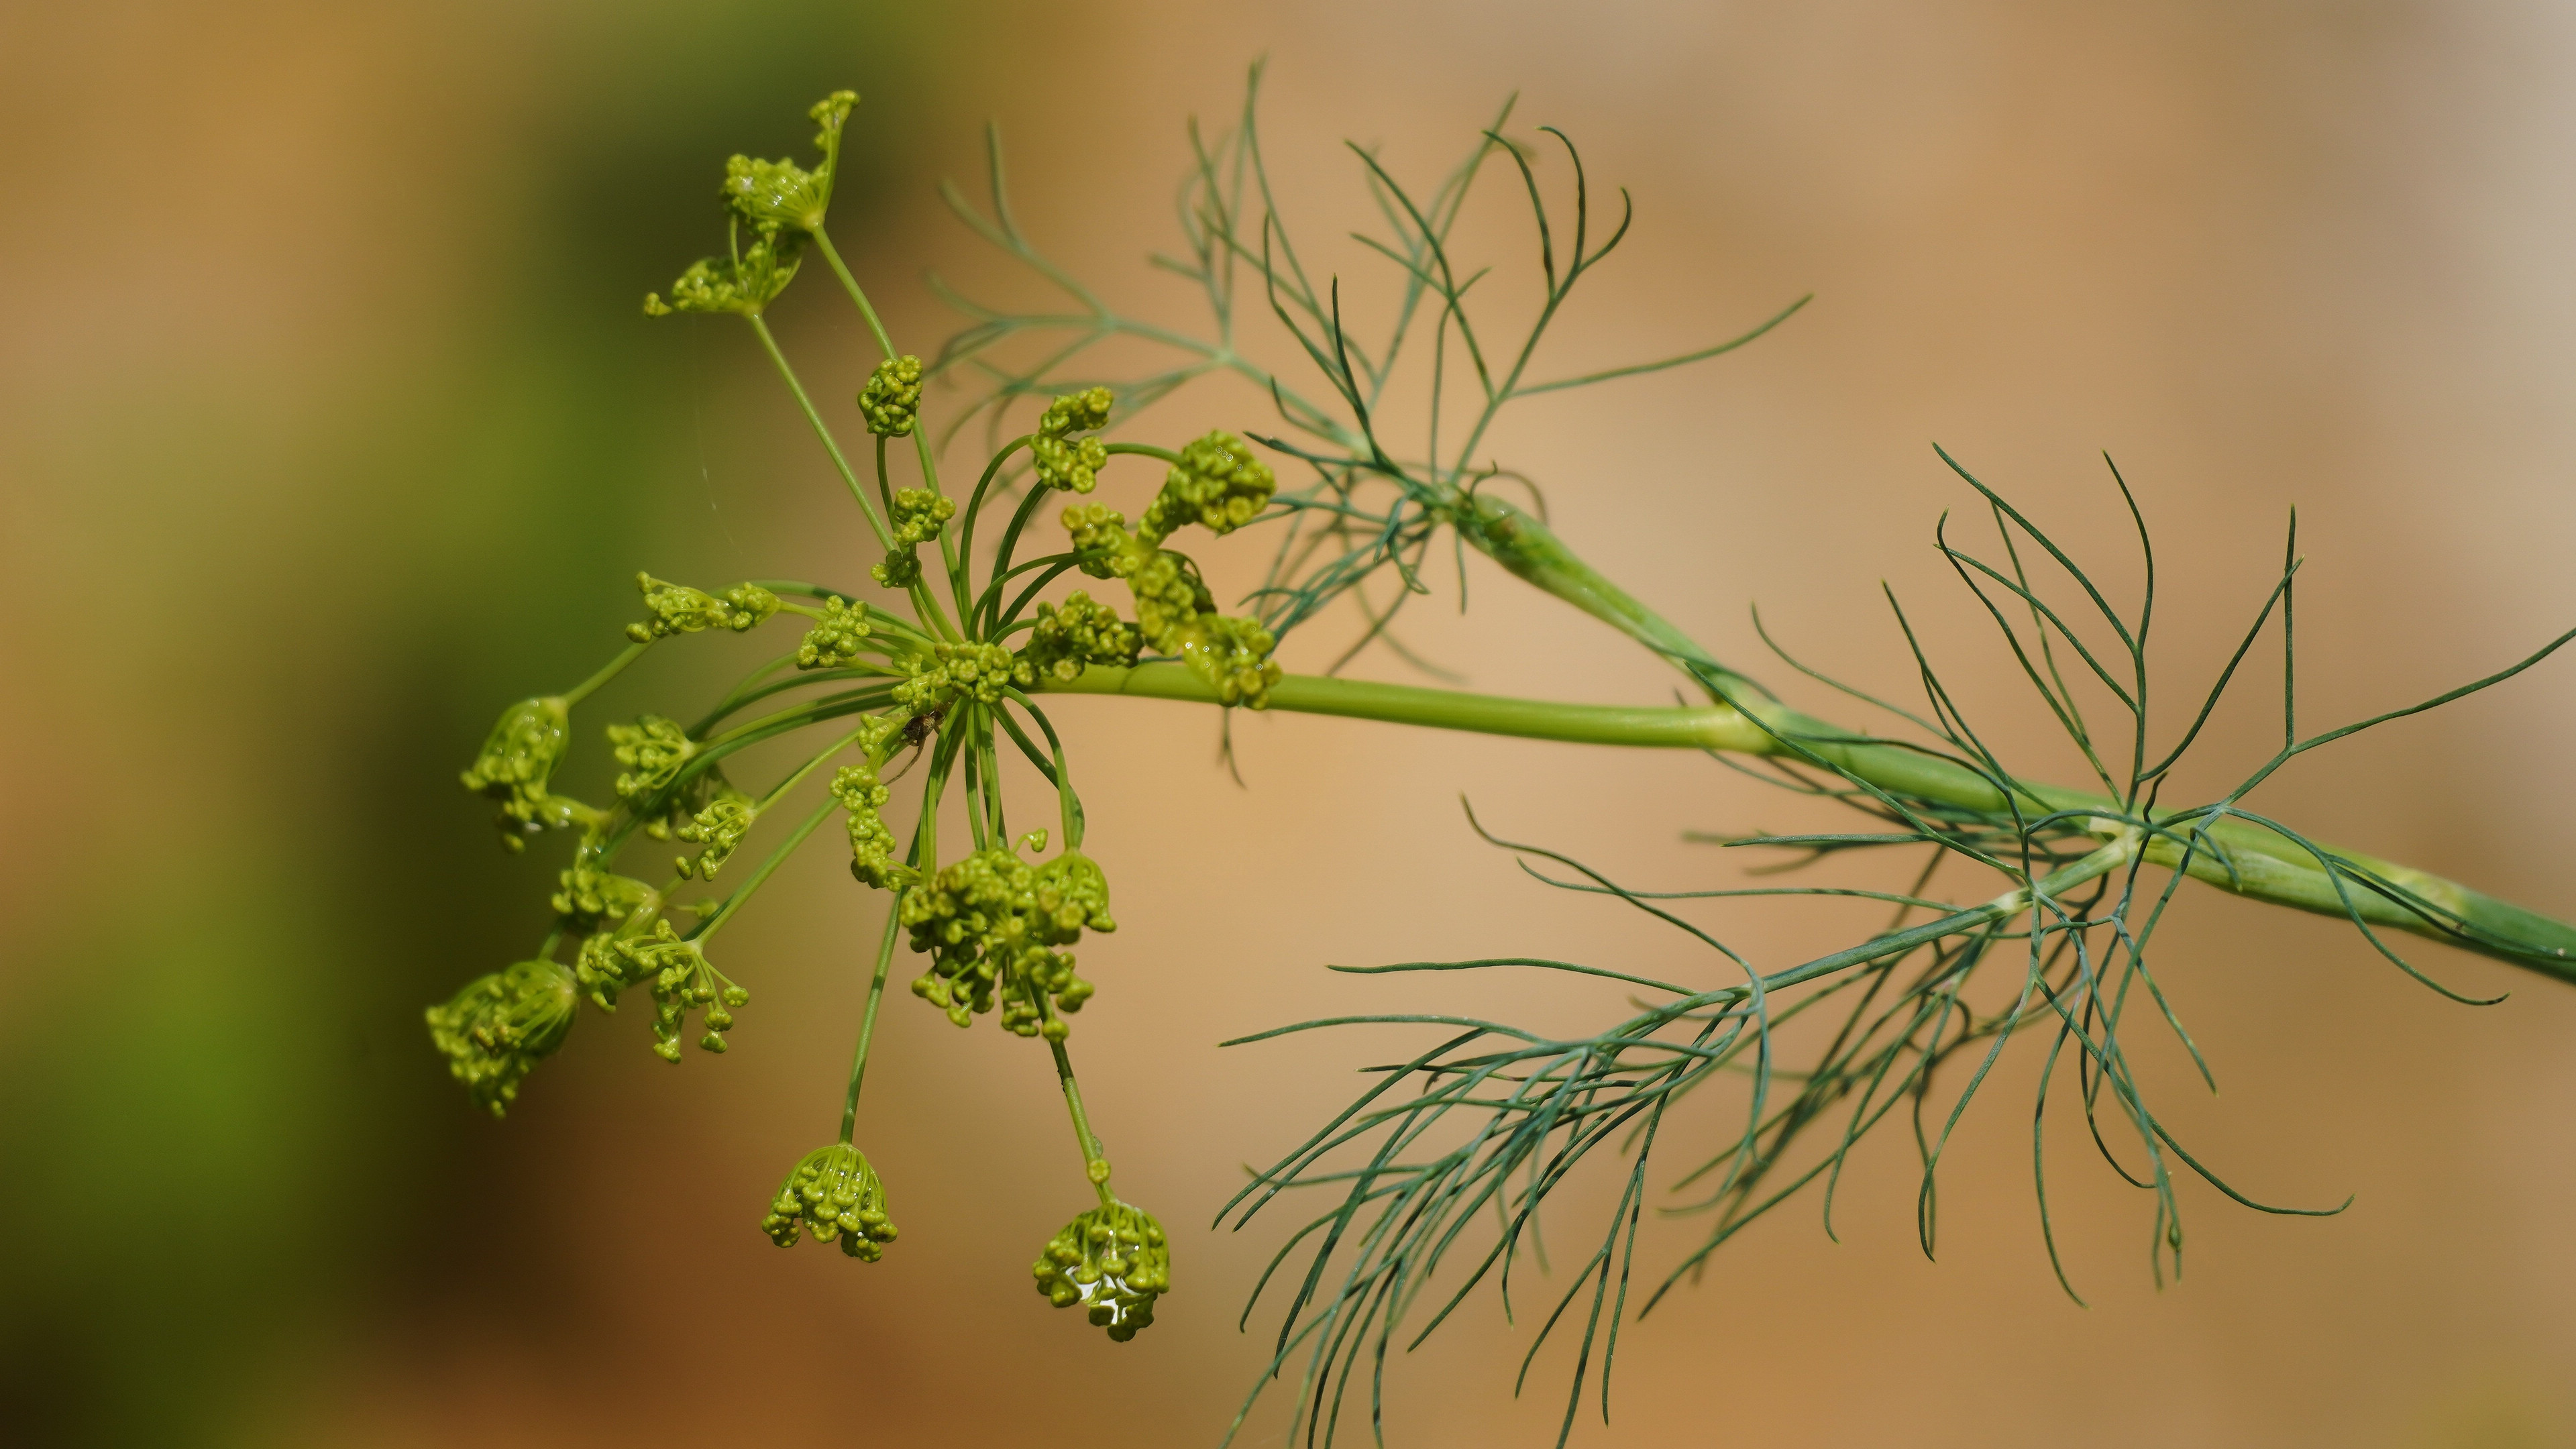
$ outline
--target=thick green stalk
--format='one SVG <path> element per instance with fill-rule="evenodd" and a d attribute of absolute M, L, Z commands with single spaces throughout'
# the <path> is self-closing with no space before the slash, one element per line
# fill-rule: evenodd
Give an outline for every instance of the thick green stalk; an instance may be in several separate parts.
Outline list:
<path fill-rule="evenodd" d="M 2075 814 L 2093 821 L 2085 828 L 2107 834 L 2131 819 L 2117 802 L 2096 793 L 2017 783 L 2013 797 L 1967 765 L 1891 742 L 1872 740 L 1776 705 L 1756 705 L 1753 718 L 1729 706 L 1627 707 L 1556 703 L 1292 674 L 1270 688 L 1269 708 L 1520 737 L 1636 747 L 1715 750 L 1817 761 L 1892 795 L 1949 806 L 2004 820 Z M 2320 847 L 2345 866 L 2378 876 L 2459 917 L 2459 929 L 2426 918 L 2346 877 L 2341 887 L 2305 850 L 2265 826 L 2236 816 L 2165 812 L 2152 822 L 2162 829 L 2143 850 L 2147 859 L 2226 890 L 2267 902 L 2339 917 L 2354 913 L 2373 926 L 2405 930 L 2576 982 L 2576 929 L 2428 873 L 2336 847 Z M 1073 682 L 1046 681 L 1046 692 L 1124 695 L 1213 704 L 1220 696 L 1183 664 L 1157 663 L 1123 669 L 1094 666 Z"/>

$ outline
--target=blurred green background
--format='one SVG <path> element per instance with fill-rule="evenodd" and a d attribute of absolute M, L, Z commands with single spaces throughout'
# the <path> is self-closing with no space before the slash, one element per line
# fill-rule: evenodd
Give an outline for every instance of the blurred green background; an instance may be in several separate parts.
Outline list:
<path fill-rule="evenodd" d="M 855 576 L 858 530 L 739 329 L 635 306 L 721 236 L 710 193 L 725 153 L 800 151 L 808 101 L 845 83 L 865 94 L 833 223 L 909 348 L 928 352 L 947 326 L 917 281 L 931 266 L 1002 283 L 934 202 L 939 177 L 973 175 L 985 117 L 1019 137 L 1024 216 L 1082 271 L 1168 309 L 1140 254 L 1165 244 L 1186 115 L 1225 116 L 1262 52 L 1284 188 L 1356 223 L 1341 137 L 1380 142 L 1415 177 L 1448 160 L 1508 90 L 1640 195 L 1638 239 L 1564 343 L 1578 363 L 1675 350 L 1817 290 L 1810 314 L 1738 358 L 1537 414 L 1497 446 L 1554 486 L 1561 528 L 1724 655 L 1757 658 L 1745 601 L 1857 674 L 1902 677 L 1873 584 L 1938 588 L 1927 526 L 1955 497 L 1923 444 L 1936 436 L 1997 481 L 2098 526 L 2098 448 L 2112 449 L 2168 531 L 2176 652 L 2196 666 L 2259 595 L 2286 503 L 2302 506 L 2312 717 L 2383 709 L 2495 667 L 2576 618 L 2571 222 L 2576 25 L 2543 5 L 1596 4 L 863 4 L 105 4 L 0 6 L 1 556 L 17 598 L 0 703 L 17 826 L 0 845 L 11 1041 L 0 1076 L 0 1439 L 24 1445 L 735 1443 L 790 1434 L 869 1443 L 1211 1443 L 1263 1351 L 1226 1330 L 1270 1239 L 1197 1232 L 1237 1179 L 1337 1096 L 1364 1047 L 1218 1054 L 1222 1035 L 1388 998 L 1319 964 L 1491 951 L 1678 953 L 1672 941 L 1530 888 L 1462 828 L 1462 789 L 1514 830 L 1669 883 L 1717 875 L 1675 832 L 1745 823 L 1759 797 L 1674 761 L 1276 719 L 1239 731 L 1249 790 L 1223 780 L 1200 717 L 1068 710 L 1126 931 L 1098 950 L 1098 1106 L 1126 1185 L 1179 1232 L 1183 1277 L 1155 1332 L 1118 1349 L 1030 1300 L 1022 1264 L 1070 1210 L 1044 1071 L 894 1002 L 871 1134 L 907 1237 L 881 1266 L 770 1248 L 751 1228 L 784 1166 L 830 1131 L 873 911 L 830 860 L 802 861 L 733 940 L 757 999 L 732 1057 L 663 1068 L 633 1014 L 585 1025 L 504 1125 L 473 1116 L 425 1043 L 420 1007 L 527 949 L 552 865 L 502 856 L 453 778 L 501 703 L 587 674 L 632 610 L 631 577 Z M 2066 1151 L 2086 1312 L 2059 1297 L 2036 1245 L 2017 1113 L 2000 1103 L 1954 1154 L 1942 1264 L 1915 1253 L 1901 1150 L 1847 1195 L 1840 1246 L 1792 1210 L 1626 1345 L 1617 1434 L 1636 1443 L 2576 1444 L 2575 994 L 2479 961 L 2433 960 L 2449 981 L 2515 997 L 2480 1013 L 2426 995 L 2330 926 L 2212 899 L 2184 926 L 2174 984 L 2229 1094 L 2182 1110 L 2197 1139 L 2269 1197 L 2360 1201 L 2329 1223 L 2255 1219 L 2198 1193 L 2187 1283 L 2147 1286 L 2142 1211 Z M 2279 782 L 2279 814 L 2561 915 L 2575 910 L 2564 665 Z M 1475 621 L 1428 631 L 1478 686 L 1570 698 L 1663 698 L 1654 667 L 1539 603 L 1484 586 Z M 1547 1441 L 1553 1392 L 1513 1405 L 1498 1321 L 1410 1365 L 1392 1432 L 1424 1445 Z M 858 326 L 808 279 L 779 321 L 821 394 L 845 396 L 866 368 Z M 1177 404 L 1171 427 L 1258 423 L 1258 401 L 1218 392 Z M 705 683 L 713 660 L 618 684 L 610 713 Z M 1254 909 L 1211 895 L 1210 861 L 1269 882 Z M 1504 1009 L 1598 1011 L 1599 1000 L 1504 986 Z M 1738 944 L 1794 951 L 1797 926 L 1746 920 Z"/>

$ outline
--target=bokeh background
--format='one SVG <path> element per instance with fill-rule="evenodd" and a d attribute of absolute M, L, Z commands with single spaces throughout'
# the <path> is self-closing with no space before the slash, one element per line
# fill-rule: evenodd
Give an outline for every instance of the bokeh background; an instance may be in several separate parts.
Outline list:
<path fill-rule="evenodd" d="M 1495 450 L 1543 481 L 1567 536 L 1727 658 L 1760 658 L 1746 603 L 1818 661 L 1897 690 L 1908 681 L 1877 583 L 1895 585 L 2003 739 L 2043 741 L 1929 547 L 1932 519 L 1968 497 L 1929 452 L 1935 439 L 2087 544 L 2117 544 L 2098 452 L 2114 453 L 2162 530 L 2173 693 L 2204 676 L 2267 585 L 2288 505 L 2301 506 L 2306 718 L 2354 718 L 2486 672 L 2573 621 L 2576 18 L 2528 0 L 2211 4 L 1115 3 L 174 3 L 0 4 L 0 563 L 11 583 L 0 713 L 14 827 L 0 838 L 8 1044 L 0 1069 L 0 1439 L 24 1445 L 1210 1444 L 1267 1351 L 1234 1315 L 1278 1224 L 1201 1232 L 1233 1184 L 1336 1101 L 1384 1040 L 1216 1050 L 1217 1039 L 1308 1014 L 1452 1004 L 1571 1026 L 1618 1002 L 1527 981 L 1416 986 L 1325 975 L 1324 963 L 1524 951 L 1716 978 L 1679 936 L 1531 884 L 1471 835 L 1456 804 L 1653 886 L 1724 884 L 1735 866 L 1678 832 L 1782 823 L 1776 802 L 1705 763 L 1283 717 L 1243 723 L 1237 789 L 1198 710 L 1091 700 L 1063 708 L 1126 929 L 1092 949 L 1085 1075 L 1126 1192 L 1175 1227 L 1183 1277 L 1154 1331 L 1122 1348 L 1033 1302 L 1022 1264 L 1083 1197 L 1036 1054 L 892 1001 L 862 1139 L 890 1179 L 904 1242 L 879 1266 L 770 1247 L 752 1227 L 785 1165 L 830 1133 L 876 908 L 819 849 L 728 933 L 728 962 L 756 991 L 731 1057 L 663 1067 L 634 1012 L 585 1024 L 504 1125 L 472 1115 L 423 1040 L 420 1006 L 527 949 L 552 866 L 501 855 L 452 777 L 502 702 L 580 678 L 614 642 L 637 566 L 682 579 L 859 573 L 862 531 L 740 328 L 635 307 L 721 234 L 709 192 L 724 154 L 801 148 L 804 104 L 841 83 L 866 93 L 834 225 L 907 346 L 927 352 L 951 325 L 920 283 L 929 268 L 1027 298 L 936 204 L 940 177 L 973 177 L 988 116 L 1015 138 L 1022 218 L 1075 269 L 1151 316 L 1187 316 L 1142 254 L 1167 244 L 1186 117 L 1230 115 L 1252 56 L 1270 57 L 1267 125 L 1283 191 L 1330 267 L 1362 266 L 1329 239 L 1366 219 L 1344 137 L 1428 179 L 1511 92 L 1639 196 L 1639 226 L 1555 354 L 1571 370 L 1685 347 L 1819 294 L 1788 328 L 1720 363 L 1530 409 Z M 2060 1122 L 2054 1200 L 2083 1309 L 2051 1281 L 2028 1188 L 2026 1061 L 1967 1126 L 1946 1167 L 1941 1261 L 1915 1249 L 1909 1153 L 1890 1139 L 1854 1173 L 1829 1242 L 1807 1204 L 1758 1228 L 1624 1342 L 1614 1428 L 1578 1419 L 1579 1443 L 2528 1446 L 2576 1442 L 2576 991 L 2426 946 L 2424 964 L 2498 1007 L 2442 1002 L 2335 927 L 2200 893 L 2173 932 L 2164 973 L 2226 1091 L 2196 1098 L 2171 1054 L 2151 1064 L 2189 1141 L 2271 1199 L 2356 1203 L 2331 1220 L 2256 1217 L 2188 1185 L 2189 1275 L 2157 1291 L 2146 1272 L 2147 1212 Z M 2576 676 L 2565 663 L 2300 766 L 2266 789 L 2276 814 L 2562 915 L 2576 910 L 2565 732 Z M 1652 660 L 1483 569 L 1468 622 L 1429 608 L 1416 642 L 1481 687 L 1604 701 L 1667 697 Z M 1425 1445 L 1547 1443 L 1561 1400 L 1509 1397 L 1518 1336 L 1489 1301 L 1400 1369 L 1390 1440 Z M 859 326 L 814 277 L 777 314 L 820 392 L 846 396 L 869 361 Z M 713 640 L 620 682 L 584 726 L 704 687 L 742 660 Z M 1831 941 L 1812 914 L 1706 910 L 1700 918 L 1767 962 Z M 1261 400 L 1218 388 L 1171 403 L 1158 429 L 1260 424 Z M 2204 782 L 2257 756 L 2270 723 L 2255 705 L 2224 717 Z M 1528 235 L 1494 206 L 1477 245 L 1526 270 Z M 1687 1221 L 1649 1233 L 1660 1264 L 1695 1240 Z"/>

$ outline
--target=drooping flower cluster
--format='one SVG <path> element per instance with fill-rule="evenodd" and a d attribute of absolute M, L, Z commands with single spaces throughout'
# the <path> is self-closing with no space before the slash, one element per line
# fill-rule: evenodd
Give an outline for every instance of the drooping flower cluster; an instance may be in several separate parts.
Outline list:
<path fill-rule="evenodd" d="M 719 597 L 694 588 L 653 578 L 649 573 L 638 572 L 637 583 L 652 619 L 627 626 L 627 635 L 637 643 L 646 643 L 680 633 L 694 633 L 713 628 L 742 632 L 755 627 L 777 613 L 781 602 L 770 591 L 749 583 L 737 585 Z"/>
<path fill-rule="evenodd" d="M 921 566 L 914 548 L 936 537 L 957 509 L 954 500 L 928 489 L 909 488 L 896 491 L 892 497 L 892 545 L 881 564 L 871 566 L 870 572 L 877 582 L 890 588 L 909 588 L 921 578 Z"/>
<path fill-rule="evenodd" d="M 729 259 L 704 259 L 692 265 L 672 286 L 669 302 L 649 293 L 643 308 L 649 316 L 674 312 L 735 313 L 756 318 L 794 277 L 804 237 L 822 226 L 835 179 L 842 128 L 858 97 L 850 91 L 837 91 L 808 111 L 820 128 L 814 143 L 824 154 L 822 163 L 810 172 L 790 161 L 762 161 L 739 155 L 729 159 L 720 193 L 734 224 L 733 246 Z"/>
<path fill-rule="evenodd" d="M 654 1053 L 673 1063 L 679 1062 L 686 1012 L 703 1007 L 701 1049 L 719 1055 L 728 1049 L 724 1034 L 735 1024 L 730 1009 L 747 1005 L 749 993 L 713 967 L 696 941 L 681 938 L 668 920 L 656 920 L 651 935 L 598 934 L 585 939 L 573 972 L 577 984 L 601 1009 L 614 1011 L 620 989 L 645 984 L 657 1003 Z"/>
<path fill-rule="evenodd" d="M 895 1240 L 899 1232 L 887 1216 L 885 1192 L 880 1178 L 863 1153 L 847 1143 L 835 1143 L 805 1155 L 783 1182 L 760 1226 L 780 1248 L 793 1247 L 802 1232 L 810 1232 L 818 1242 L 838 1241 L 843 1254 L 869 1263 L 880 1260 L 884 1245 Z"/>
<path fill-rule="evenodd" d="M 678 840 L 703 847 L 695 859 L 684 854 L 675 861 L 675 870 L 684 879 L 693 874 L 711 882 L 739 847 L 758 818 L 757 804 L 743 793 L 727 788 L 672 831 Z"/>
<path fill-rule="evenodd" d="M 856 879 L 876 889 L 889 889 L 908 869 L 901 864 L 896 839 L 879 814 L 890 795 L 871 763 L 865 761 L 839 769 L 831 785 L 831 793 L 847 813 L 847 827 L 852 853 L 851 872 Z"/>
<path fill-rule="evenodd" d="M 468 1089 L 473 1101 L 500 1118 L 517 1095 L 518 1085 L 532 1068 L 559 1047 L 572 1027 L 578 1006 L 574 973 L 552 960 L 530 960 L 474 980 L 448 1002 L 428 1008 L 425 1014 L 435 1047 L 448 1059 L 451 1075 Z"/>
<path fill-rule="evenodd" d="M 1114 931 L 1105 878 L 1095 863 L 1070 849 L 1042 865 L 1032 865 L 1006 848 L 979 850 L 941 869 L 931 881 L 904 895 L 901 922 L 910 929 L 912 949 L 934 957 L 929 970 L 911 984 L 912 992 L 938 1007 L 960 1028 L 1000 1003 L 1002 1026 L 1016 1034 L 1063 1040 L 1067 1023 L 1045 1010 L 1050 1000 L 1056 1012 L 1077 1012 L 1095 988 L 1075 974 L 1074 957 L 1052 948 L 1075 944 L 1084 929 Z"/>
<path fill-rule="evenodd" d="M 609 871 L 597 863 L 600 857 L 599 841 L 586 839 L 570 866 L 559 874 L 559 886 L 550 903 L 561 925 L 574 931 L 592 931 L 602 924 L 624 922 L 638 912 L 659 905 L 660 894 L 642 880 Z"/>
<path fill-rule="evenodd" d="M 497 721 L 474 761 L 459 776 L 464 787 L 501 803 L 495 819 L 504 846 L 513 852 L 524 849 L 524 836 L 569 824 L 577 804 L 548 793 L 551 776 L 568 747 L 569 708 L 562 697 L 536 697 L 513 704 Z"/>
<path fill-rule="evenodd" d="M 1126 1342 L 1152 1323 L 1155 1300 L 1170 1290 L 1170 1254 L 1164 1231 L 1152 1216 L 1122 1200 L 1080 1214 L 1055 1235 L 1032 1266 L 1037 1288 L 1057 1308 L 1085 1305 L 1089 1322 L 1104 1329 L 1113 1341 Z"/>
<path fill-rule="evenodd" d="M 1277 640 L 1255 619 L 1220 615 L 1193 561 L 1139 534 L 1128 533 L 1123 515 L 1102 505 L 1074 505 L 1061 514 L 1084 572 L 1096 578 L 1123 578 L 1128 584 L 1137 608 L 1137 625 L 1143 644 L 1162 654 L 1179 657 L 1216 690 L 1222 703 L 1259 709 L 1266 705 L 1268 689 L 1284 676 L 1271 657 Z"/>
<path fill-rule="evenodd" d="M 826 599 L 824 616 L 802 639 L 796 655 L 797 668 L 805 670 L 845 668 L 857 662 L 872 631 L 864 606 L 836 597 Z"/>
<path fill-rule="evenodd" d="M 1039 484 L 1052 489 L 1088 495 L 1096 486 L 1098 471 L 1106 466 L 1109 456 L 1104 442 L 1096 437 L 1073 437 L 1077 433 L 1093 432 L 1105 426 L 1115 398 L 1105 386 L 1055 397 L 1042 415 L 1030 444 Z"/>
<path fill-rule="evenodd" d="M 1019 651 L 1013 677 L 1024 686 L 1033 686 L 1043 679 L 1072 682 L 1090 665 L 1128 666 L 1134 663 L 1142 646 L 1138 628 L 1120 619 L 1111 607 L 1095 602 L 1083 591 L 1074 591 L 1061 607 L 1041 603 L 1037 607 L 1037 621 L 1027 644 Z"/>
<path fill-rule="evenodd" d="M 857 400 L 871 435 L 889 438 L 909 436 L 915 428 L 922 393 L 923 365 L 918 356 L 904 355 L 882 361 L 873 371 Z"/>

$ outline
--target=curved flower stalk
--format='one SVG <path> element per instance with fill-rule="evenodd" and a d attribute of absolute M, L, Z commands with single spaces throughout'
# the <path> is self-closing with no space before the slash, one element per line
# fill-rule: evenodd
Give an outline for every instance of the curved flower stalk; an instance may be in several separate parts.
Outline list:
<path fill-rule="evenodd" d="M 1072 1063 L 1073 1020 L 1096 993 L 1069 948 L 1118 924 L 1051 708 L 1062 697 L 1128 697 L 1348 717 L 1564 742 L 1692 751 L 1866 817 L 1848 832 L 1707 837 L 1809 864 L 1853 852 L 1920 851 L 1908 891 L 1805 887 L 1643 892 L 1534 845 L 1506 845 L 1539 880 L 1653 914 L 1705 953 L 1698 973 L 1527 958 L 1398 963 L 1383 972 L 1546 969 L 1614 981 L 1636 995 L 1628 1014 L 1592 1034 L 1518 1027 L 1464 1013 L 1304 1022 L 1245 1042 L 1363 1023 L 1442 1031 L 1248 1185 L 1227 1212 L 1237 1227 L 1294 1187 L 1329 1200 L 1280 1253 L 1306 1256 L 1282 1311 L 1273 1373 L 1303 1356 L 1295 1412 L 1310 1438 L 1331 1439 L 1363 1355 L 1374 1407 L 1394 1343 L 1417 1344 L 1490 1278 L 1504 1291 L 1545 1199 L 1590 1162 L 1626 1157 L 1615 1211 L 1531 1345 L 1581 1321 L 1566 1427 L 1597 1360 L 1603 1407 L 1648 1201 L 1711 1223 L 1701 1247 L 1659 1270 L 1647 1304 L 1760 1214 L 1815 1183 L 1826 1206 L 1849 1153 L 1893 1112 L 1913 1122 L 1923 1169 L 1920 1234 L 1931 1251 L 1941 1144 L 2015 1036 L 2048 1041 L 2032 1150 L 2050 1256 L 2042 1150 L 2051 1103 L 2080 1114 L 2101 1156 L 2153 1201 L 2156 1272 L 2179 1268 L 2178 1175 L 2262 1207 L 2185 1151 L 2150 1105 L 2129 1056 L 2141 1020 L 2191 1043 L 2148 962 L 2159 925 L 2186 880 L 2349 922 L 2393 964 L 2446 992 L 2395 944 L 2424 937 L 2576 982 L 2576 929 L 2393 862 L 2318 842 L 2248 804 L 2268 776 L 2318 746 L 2508 679 L 2576 636 L 2438 699 L 2316 735 L 2298 732 L 2291 632 L 2296 546 L 2249 632 L 2179 738 L 2148 728 L 2155 562 L 2140 521 L 2146 595 L 2126 611 L 2047 532 L 1961 468 L 2000 537 L 1996 556 L 1938 542 L 2092 778 L 2051 785 L 2001 755 L 1918 649 L 1923 703 L 1905 708 L 1787 664 L 1897 722 L 1898 734 L 1863 733 L 1792 708 L 1586 564 L 1543 518 L 1500 495 L 1527 482 L 1486 459 L 1492 424 L 1515 401 L 1720 356 L 1787 318 L 1676 357 L 1565 377 L 1544 372 L 1542 340 L 1580 282 L 1627 232 L 1597 227 L 1580 155 L 1558 134 L 1574 194 L 1553 199 L 1500 116 L 1445 181 L 1417 195 L 1372 152 L 1357 153 L 1386 228 L 1365 242 L 1399 270 L 1392 324 L 1365 341 L 1274 213 L 1250 105 L 1233 135 L 1196 148 L 1178 269 L 1204 293 L 1214 332 L 1203 340 L 1119 315 L 1033 248 L 1010 215 L 996 145 L 991 209 L 968 222 L 1075 301 L 1064 315 L 980 308 L 932 366 L 898 349 L 826 229 L 850 94 L 817 105 L 819 164 L 733 158 L 718 192 L 732 240 L 646 308 L 739 316 L 790 392 L 868 524 L 874 593 L 768 578 L 708 590 L 639 573 L 645 616 L 590 680 L 506 710 L 462 782 L 498 804 L 504 845 L 572 832 L 538 953 L 428 1011 L 433 1040 L 473 1100 L 498 1114 L 567 1034 L 583 997 L 604 1012 L 638 986 L 654 997 L 653 1051 L 724 1053 L 750 990 L 716 967 L 709 944 L 810 836 L 837 816 L 858 884 L 887 898 L 836 1140 L 802 1158 L 773 1197 L 761 1226 L 782 1247 L 811 1232 L 870 1262 L 896 1239 L 877 1168 L 855 1145 L 866 1064 L 899 947 L 924 958 L 909 990 L 962 1028 L 982 1014 L 1045 1048 L 1095 1203 L 1053 1237 L 1031 1270 L 1041 1293 L 1126 1342 L 1172 1283 L 1168 1234 L 1117 1194 Z M 1647 708 L 1516 699 L 1337 678 L 1341 665 L 1375 644 L 1408 658 L 1395 624 L 1443 539 L 1609 624 L 1675 667 L 1700 702 Z M 583 701 L 655 648 L 767 632 L 766 657 L 709 706 L 607 725 L 614 794 L 596 805 L 554 789 Z M 810 247 L 864 319 L 880 356 L 845 416 L 815 401 L 764 322 Z M 1506 162 L 1527 196 L 1536 242 L 1535 322 L 1509 339 L 1483 326 L 1452 236 L 1479 175 Z M 2276 619 L 2283 664 L 2282 746 L 2225 793 L 2187 806 L 2167 799 L 2174 768 Z M 1760 897 L 1870 899 L 1892 914 L 1853 945 L 1801 963 L 1756 963 L 1671 903 Z M 1170 445 L 1112 436 L 1171 388 L 1217 370 L 1249 377 L 1273 400 L 1283 436 L 1213 432 Z M 1646 1175 L 1672 1106 L 1692 1098 L 1740 1119 L 1669 1184 Z M 1264 583 L 1229 613 L 1190 548 L 1267 527 Z M 1325 379 L 1311 396 L 1248 358 L 1236 336 L 1244 302 L 1256 300 Z M 1115 387 L 1068 370 L 1115 336 L 1172 348 L 1177 365 Z M 1346 598 L 1359 630 L 1317 673 L 1288 673 L 1275 655 Z M 949 488 L 933 443 L 981 416 L 991 442 L 971 486 Z M 940 370 L 981 373 L 992 392 L 938 429 L 924 387 Z M 1815 1059 L 1792 1071 L 1775 1028 L 1838 1007 L 1845 1015 Z M 1419 432 L 1389 428 L 1390 384 L 1409 369 L 1427 385 Z M 1013 751 L 1035 771 L 1039 829 L 1002 762 Z M 1020 398 L 1047 398 L 1027 432 L 1003 436 Z M 1006 361 L 1018 339 L 1054 335 L 1034 365 Z M 874 441 L 855 466 L 834 419 Z M 1074 572 L 1117 589 L 1048 592 Z M 680 895 L 723 878 L 726 894 L 684 906 Z"/>

